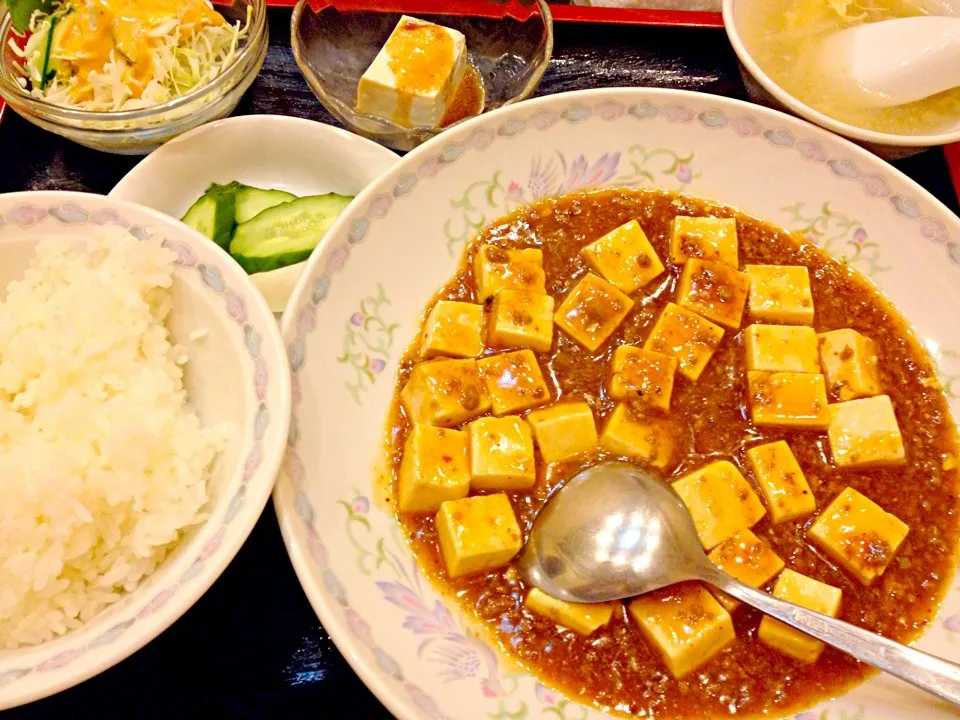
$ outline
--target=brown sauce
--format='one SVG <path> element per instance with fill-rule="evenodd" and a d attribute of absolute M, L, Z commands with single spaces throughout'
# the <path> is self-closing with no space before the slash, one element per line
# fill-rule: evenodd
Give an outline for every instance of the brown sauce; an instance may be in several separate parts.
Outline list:
<path fill-rule="evenodd" d="M 468 64 L 462 80 L 455 91 L 453 99 L 447 109 L 441 122 L 441 127 L 446 127 L 461 120 L 474 116 L 482 112 L 485 101 L 485 93 L 482 79 L 477 71 L 472 65 Z"/>
<path fill-rule="evenodd" d="M 852 327 L 876 341 L 882 385 L 894 404 L 906 450 L 907 464 L 895 467 L 838 469 L 831 466 L 825 432 L 754 428 L 746 404 L 746 371 L 740 331 L 728 331 L 697 383 L 677 375 L 669 415 L 682 430 L 681 460 L 667 477 L 671 480 L 714 459 L 730 459 L 753 482 L 743 454 L 752 444 L 787 439 L 822 509 L 848 485 L 860 491 L 908 524 L 910 532 L 883 576 L 867 588 L 808 545 L 804 530 L 813 518 L 771 525 L 768 515 L 752 528 L 792 569 L 842 589 L 841 619 L 901 641 L 914 639 L 932 618 L 953 572 L 958 535 L 957 470 L 943 471 L 943 459 L 955 453 L 955 430 L 929 358 L 900 316 L 866 279 L 817 249 L 772 226 L 725 207 L 657 191 L 608 190 L 542 200 L 490 224 L 466 249 L 459 271 L 434 299 L 477 300 L 471 265 L 476 246 L 489 242 L 505 248 L 537 247 L 543 250 L 548 292 L 559 303 L 587 270 L 579 248 L 633 218 L 639 221 L 668 271 L 633 295 L 636 304 L 613 336 L 592 354 L 555 328 L 551 352 L 538 354 L 553 400 L 584 398 L 593 408 L 599 430 L 614 406 L 603 389 L 614 348 L 622 344 L 641 345 L 665 304 L 674 296 L 679 269 L 667 263 L 670 224 L 676 214 L 737 217 L 741 263 L 805 265 L 810 271 L 817 332 Z M 732 612 L 737 640 L 683 680 L 674 679 L 622 610 L 589 638 L 578 635 L 524 609 L 525 586 L 508 567 L 452 581 L 446 576 L 438 551 L 432 514 L 399 518 L 423 569 L 436 585 L 484 625 L 501 648 L 544 681 L 577 701 L 621 713 L 656 718 L 696 718 L 786 714 L 842 692 L 870 675 L 870 669 L 829 647 L 813 665 L 792 660 L 756 640 L 761 614 L 743 605 Z M 509 494 L 524 534 L 552 488 L 599 458 L 595 455 L 547 468 L 538 460 L 538 484 L 530 491 Z M 395 400 L 386 439 L 395 483 L 409 423 Z M 398 393 L 416 359 L 416 344 L 402 362 L 397 389 Z"/>

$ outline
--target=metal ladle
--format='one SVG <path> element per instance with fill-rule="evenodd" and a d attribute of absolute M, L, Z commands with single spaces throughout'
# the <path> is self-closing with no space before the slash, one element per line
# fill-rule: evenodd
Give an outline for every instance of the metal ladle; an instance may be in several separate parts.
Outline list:
<path fill-rule="evenodd" d="M 718 569 L 705 555 L 692 519 L 682 500 L 669 484 L 639 467 L 621 462 L 607 462 L 585 469 L 554 492 L 536 518 L 519 560 L 519 569 L 525 580 L 553 597 L 570 602 L 604 602 L 636 596 L 683 581 L 701 580 L 781 621 L 913 685 L 960 706 L 960 666 L 922 652 L 850 624 L 779 599 L 744 584 Z"/>

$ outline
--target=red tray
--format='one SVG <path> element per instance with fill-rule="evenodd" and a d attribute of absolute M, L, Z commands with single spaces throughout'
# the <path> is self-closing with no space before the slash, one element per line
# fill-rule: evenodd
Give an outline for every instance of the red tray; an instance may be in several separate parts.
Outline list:
<path fill-rule="evenodd" d="M 653 10 L 617 8 L 586 7 L 562 4 L 551 4 L 550 8 L 554 21 L 657 26 L 706 27 L 718 28 L 723 26 L 721 13 L 708 12 Z M 344 10 L 355 9 L 375 9 L 387 12 L 427 13 L 455 15 L 482 15 L 490 10 L 486 3 L 464 0 L 453 2 L 449 0 L 338 0 L 334 2 L 323 2 L 317 4 L 332 5 Z M 282 7 L 293 7 L 298 0 L 266 0 L 267 6 Z"/>

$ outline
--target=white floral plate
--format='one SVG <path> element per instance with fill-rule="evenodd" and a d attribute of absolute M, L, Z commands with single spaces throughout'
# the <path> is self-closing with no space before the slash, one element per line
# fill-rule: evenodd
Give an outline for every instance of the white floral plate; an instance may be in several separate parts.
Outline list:
<path fill-rule="evenodd" d="M 297 573 L 325 628 L 369 687 L 398 717 L 466 720 L 604 717 L 548 690 L 475 637 L 465 617 L 423 580 L 392 516 L 371 502 L 398 359 L 417 331 L 418 315 L 438 287 L 454 273 L 464 242 L 491 220 L 540 196 L 600 185 L 660 186 L 727 203 L 801 233 L 871 276 L 901 308 L 935 356 L 956 415 L 960 386 L 960 221 L 918 185 L 865 151 L 810 124 L 759 107 L 714 96 L 655 89 L 585 91 L 547 97 L 485 115 L 448 132 L 411 153 L 363 192 L 313 255 L 281 322 L 293 374 L 293 415 L 286 459 L 274 496 L 282 530 Z M 832 720 L 956 717 L 949 710 L 899 682 L 883 676 L 798 718 Z M 945 657 L 960 661 L 960 590 L 956 588 L 918 646 Z"/>

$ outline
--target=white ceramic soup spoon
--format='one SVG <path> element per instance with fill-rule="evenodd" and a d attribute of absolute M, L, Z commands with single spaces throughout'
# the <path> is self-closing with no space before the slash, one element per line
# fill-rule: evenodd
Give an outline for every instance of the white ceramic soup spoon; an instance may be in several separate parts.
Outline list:
<path fill-rule="evenodd" d="M 960 17 L 924 16 L 888 20 L 865 24 L 839 31 L 825 40 L 818 57 L 825 82 L 835 81 L 851 106 L 881 108 L 907 104 L 960 86 Z"/>

